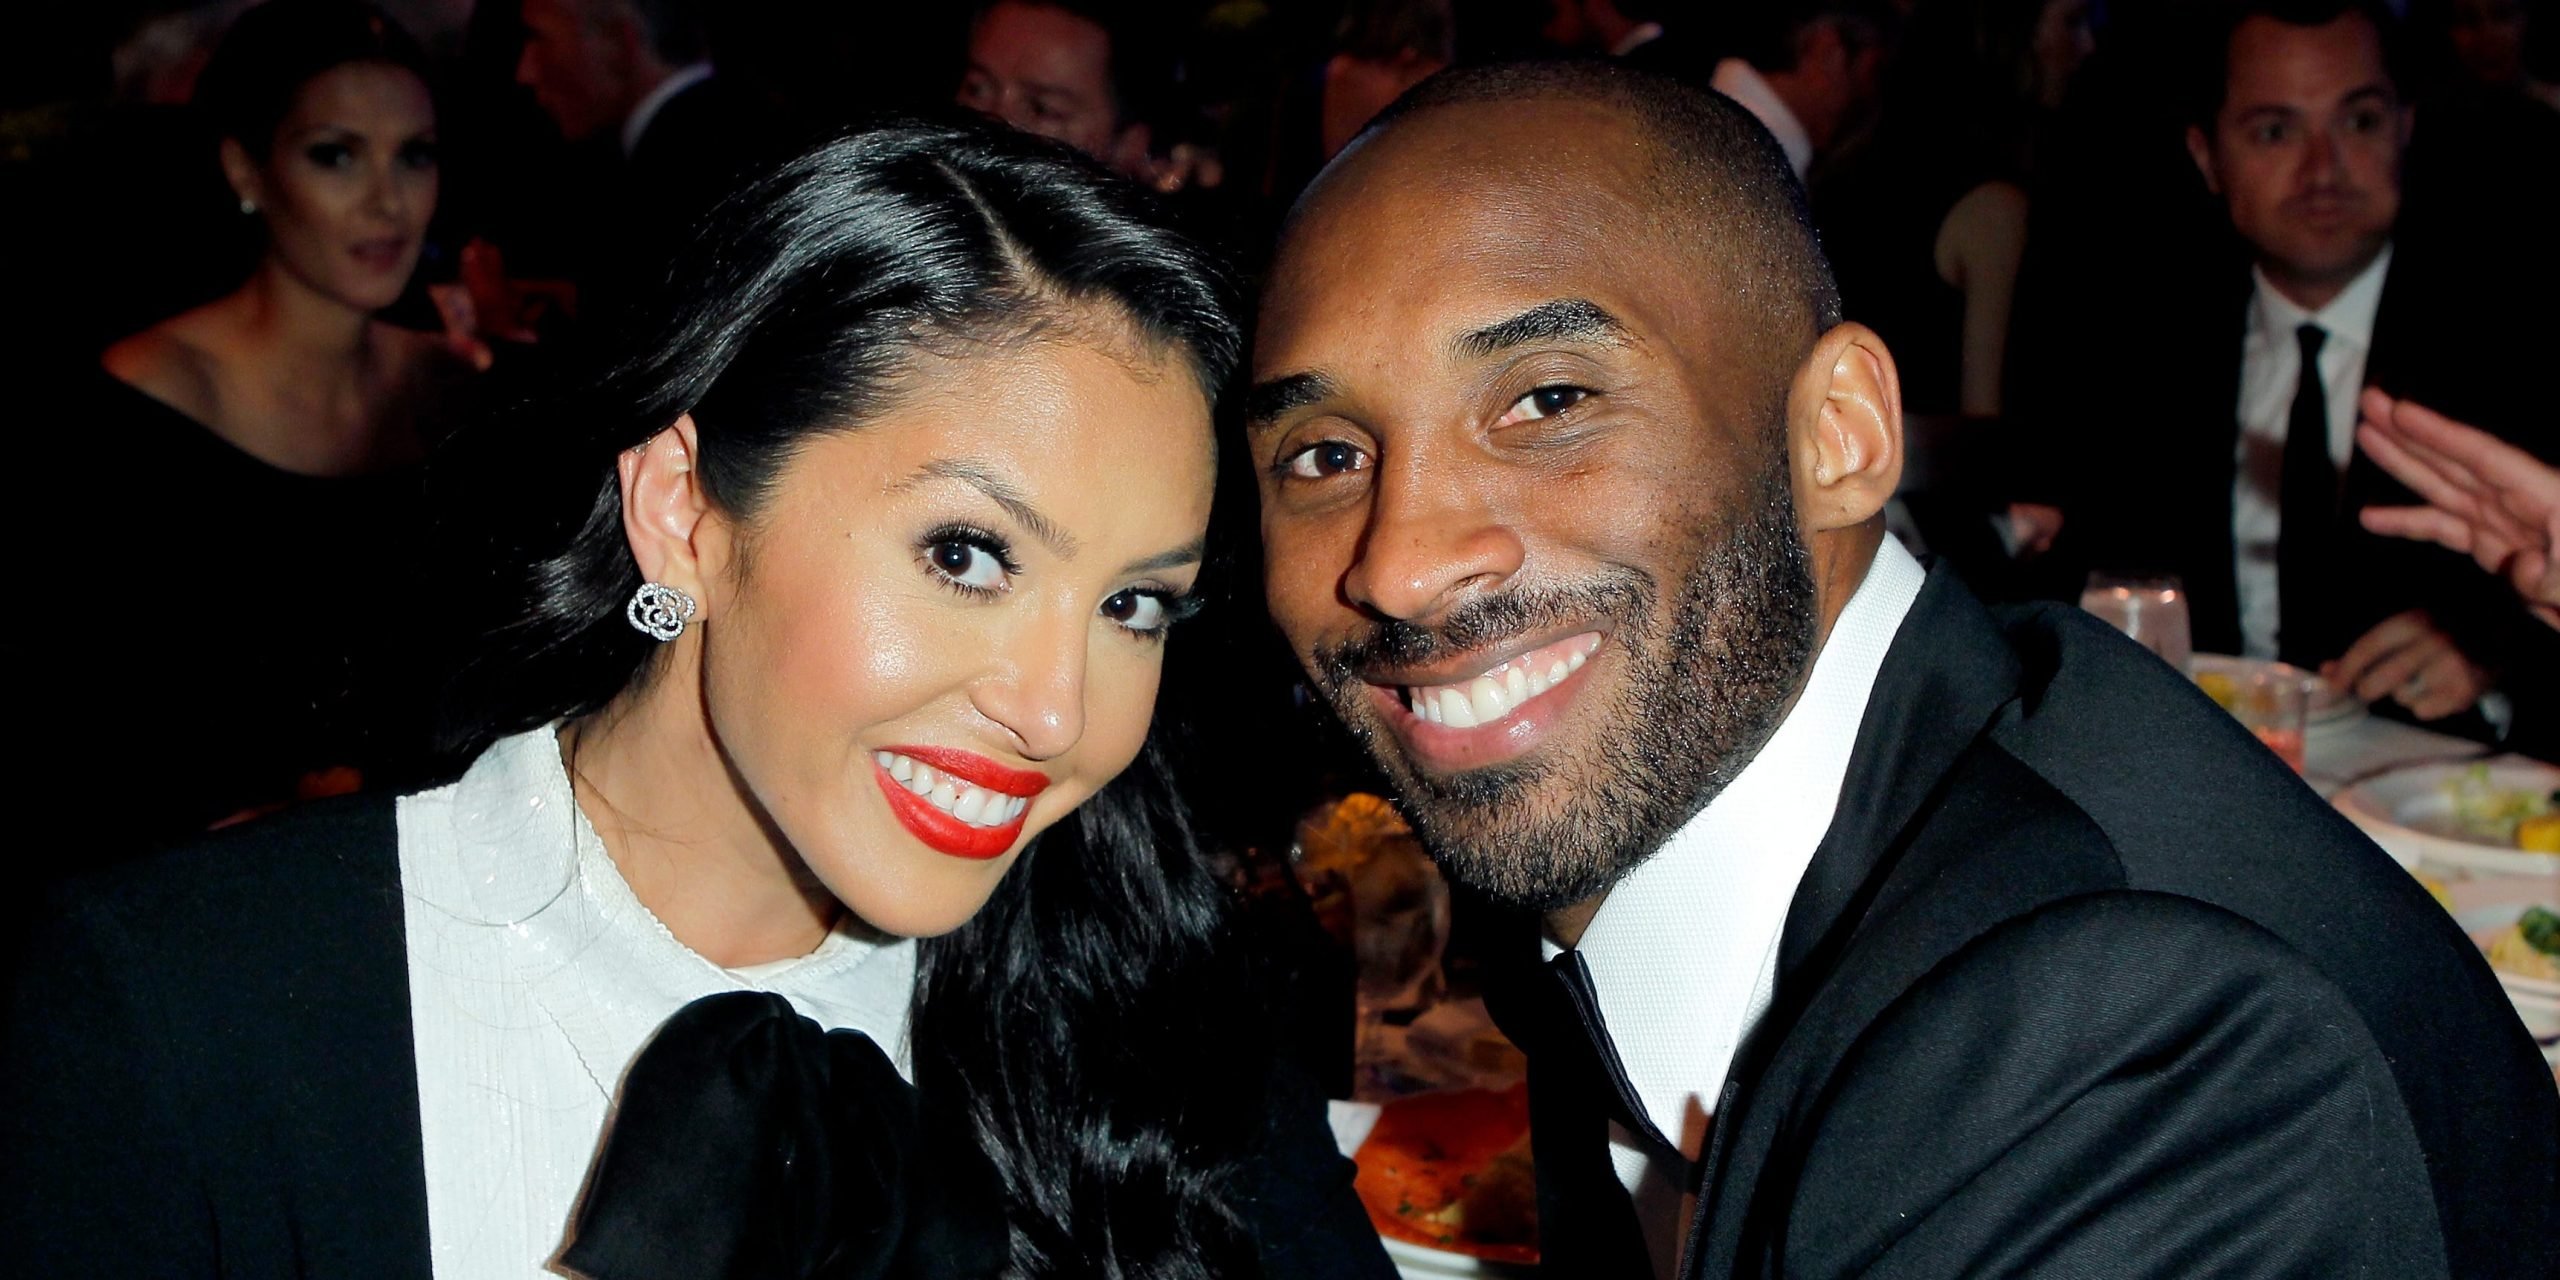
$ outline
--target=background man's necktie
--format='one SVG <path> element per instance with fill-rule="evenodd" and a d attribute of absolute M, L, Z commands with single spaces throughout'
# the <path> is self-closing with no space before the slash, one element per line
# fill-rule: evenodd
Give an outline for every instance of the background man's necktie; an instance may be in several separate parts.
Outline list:
<path fill-rule="evenodd" d="M 2308 668 L 2337 655 L 2323 620 L 2334 606 L 2332 577 L 2338 529 L 2339 472 L 2330 455 L 2327 400 L 2318 360 L 2326 335 L 2318 325 L 2306 323 L 2297 329 L 2301 369 L 2287 425 L 2280 481 L 2280 524 L 2277 553 L 2279 621 L 2277 639 L 2280 659 Z"/>

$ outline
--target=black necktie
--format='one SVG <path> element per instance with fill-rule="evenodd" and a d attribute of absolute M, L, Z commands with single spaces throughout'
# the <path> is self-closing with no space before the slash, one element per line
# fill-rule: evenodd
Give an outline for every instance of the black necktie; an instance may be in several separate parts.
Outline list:
<path fill-rule="evenodd" d="M 1615 1119 L 1632 1133 L 1654 1141 L 1652 1126 L 1644 1121 L 1599 1016 L 1588 970 L 1578 952 L 1566 951 L 1532 973 L 1526 964 L 1515 966 L 1489 995 L 1501 1027 L 1528 1056 L 1533 1158 L 1536 1168 L 1542 1274 L 1640 1278 L 1651 1275 L 1651 1261 L 1632 1199 L 1617 1176 L 1610 1154 L 1609 1120 Z"/>
<path fill-rule="evenodd" d="M 2322 621 L 2332 601 L 2331 571 L 2337 531 L 2339 477 L 2329 451 L 2328 409 L 2318 359 L 2326 334 L 2318 325 L 2307 323 L 2297 328 L 2301 369 L 2287 425 L 2280 481 L 2280 523 L 2277 553 L 2278 585 L 2278 649 L 2281 659 L 2308 668 L 2334 656 Z"/>

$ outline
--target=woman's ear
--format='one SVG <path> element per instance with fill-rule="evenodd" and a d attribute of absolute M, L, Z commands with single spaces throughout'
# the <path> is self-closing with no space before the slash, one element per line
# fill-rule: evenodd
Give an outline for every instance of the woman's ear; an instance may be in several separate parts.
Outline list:
<path fill-rule="evenodd" d="M 668 585 L 702 601 L 726 553 L 725 540 L 716 540 L 712 508 L 698 471 L 698 431 L 692 418 L 686 414 L 641 445 L 623 452 L 618 460 L 623 527 L 643 580 Z"/>
<path fill-rule="evenodd" d="M 1861 324 L 1843 323 L 1824 334 L 1799 370 L 1790 409 L 1789 434 L 1799 515 L 1808 533 L 1856 527 L 1879 516 L 1898 485 L 1903 461 L 1902 411 L 1897 374 L 1892 357 L 1879 337 Z"/>
<path fill-rule="evenodd" d="M 224 137 L 219 144 L 219 159 L 226 181 L 246 211 L 249 206 L 263 207 L 269 204 L 258 167 L 238 140 Z"/>

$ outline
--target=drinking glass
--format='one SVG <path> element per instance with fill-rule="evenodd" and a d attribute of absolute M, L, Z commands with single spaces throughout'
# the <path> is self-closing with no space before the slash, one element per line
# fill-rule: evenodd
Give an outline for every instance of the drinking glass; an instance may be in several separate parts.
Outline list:
<path fill-rule="evenodd" d="M 2081 607 L 2111 625 L 2182 672 L 2189 670 L 2191 655 L 2190 625 L 2187 600 L 2181 581 L 2173 575 L 2138 576 L 2100 572 L 2091 574 L 2080 601 Z"/>
<path fill-rule="evenodd" d="M 2299 774 L 2304 769 L 2307 713 L 2314 681 L 2305 672 L 2284 664 L 2271 664 L 2234 678 L 2229 709 L 2245 726 Z"/>

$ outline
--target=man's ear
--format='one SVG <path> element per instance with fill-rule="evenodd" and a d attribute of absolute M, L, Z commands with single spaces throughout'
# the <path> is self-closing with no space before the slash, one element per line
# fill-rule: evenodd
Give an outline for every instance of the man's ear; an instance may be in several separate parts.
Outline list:
<path fill-rule="evenodd" d="M 623 452 L 618 460 L 623 526 L 642 579 L 676 588 L 708 606 L 707 590 L 728 558 L 725 533 L 716 517 L 699 476 L 697 427 L 687 414 L 640 446 Z"/>
<path fill-rule="evenodd" d="M 1858 323 L 1842 323 L 1823 335 L 1799 370 L 1791 392 L 1788 429 L 1795 492 L 1800 519 L 1809 533 L 1851 528 L 1879 517 L 1899 483 L 1903 457 L 1902 411 L 1897 371 L 1889 351 L 1873 331 Z"/>
<path fill-rule="evenodd" d="M 226 180 L 238 201 L 253 203 L 262 207 L 268 203 L 257 166 L 237 139 L 223 138 L 219 145 L 219 160 Z"/>
<path fill-rule="evenodd" d="M 2188 152 L 2208 190 L 2217 197 L 2223 194 L 2214 163 L 2211 143 L 2203 128 L 2191 124 L 2186 128 L 2185 139 Z"/>

